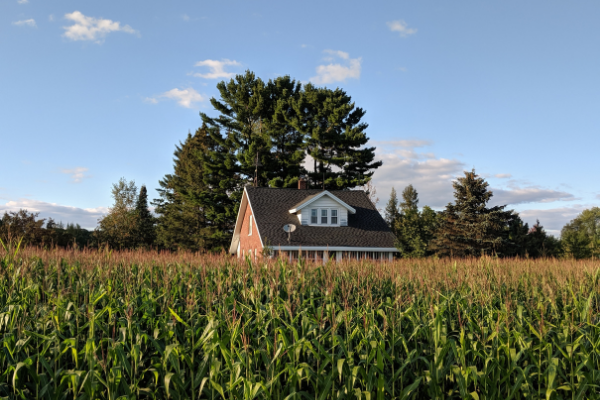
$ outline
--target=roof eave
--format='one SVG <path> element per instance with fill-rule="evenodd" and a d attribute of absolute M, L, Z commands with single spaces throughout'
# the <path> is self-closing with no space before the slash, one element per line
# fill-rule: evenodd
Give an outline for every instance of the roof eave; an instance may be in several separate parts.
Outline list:
<path fill-rule="evenodd" d="M 323 192 L 316 196 L 299 205 L 294 208 L 289 210 L 289 214 L 294 214 L 304 208 L 311 204 L 317 200 L 327 195 L 342 206 L 348 210 L 351 214 L 355 214 L 356 210 L 352 207 L 325 189 Z"/>

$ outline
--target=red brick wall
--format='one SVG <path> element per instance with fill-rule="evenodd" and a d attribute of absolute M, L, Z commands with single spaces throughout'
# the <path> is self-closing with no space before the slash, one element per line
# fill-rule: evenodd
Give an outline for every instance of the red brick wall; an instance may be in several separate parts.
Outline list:
<path fill-rule="evenodd" d="M 249 250 L 252 250 L 253 257 L 255 253 L 255 250 L 259 257 L 263 249 L 262 248 L 260 238 L 258 234 L 255 219 L 253 223 L 252 235 L 248 235 L 249 231 L 249 221 L 252 214 L 250 204 L 246 208 L 245 214 L 243 219 L 242 226 L 240 232 L 240 256 L 245 253 L 247 255 L 249 254 Z"/>

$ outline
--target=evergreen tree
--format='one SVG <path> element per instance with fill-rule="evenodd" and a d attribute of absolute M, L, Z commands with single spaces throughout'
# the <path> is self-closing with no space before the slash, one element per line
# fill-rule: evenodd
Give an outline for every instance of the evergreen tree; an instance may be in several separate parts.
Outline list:
<path fill-rule="evenodd" d="M 288 76 L 280 77 L 265 83 L 248 70 L 244 75 L 238 75 L 227 83 L 222 81 L 217 85 L 220 95 L 220 99 L 211 98 L 211 103 L 220 116 L 213 118 L 201 112 L 202 121 L 214 132 L 214 140 L 221 142 L 229 150 L 235 159 L 237 168 L 230 171 L 246 182 L 254 182 L 256 175 L 256 185 L 261 186 L 294 187 L 297 183 L 298 177 L 305 172 L 302 166 L 304 158 L 302 133 L 298 132 L 288 121 L 293 120 L 293 99 L 298 96 L 301 90 L 301 84 L 293 80 Z"/>
<path fill-rule="evenodd" d="M 365 185 L 371 178 L 375 169 L 382 165 L 382 161 L 375 161 L 374 147 L 364 147 L 369 140 L 365 132 L 368 125 L 360 120 L 365 114 L 364 109 L 355 107 L 350 96 L 340 89 L 331 90 L 326 88 L 318 88 L 308 83 L 298 98 L 294 100 L 294 112 L 293 117 L 290 121 L 295 128 L 305 136 L 305 148 L 313 160 L 313 170 L 309 172 L 310 186 L 314 188 L 333 189 L 345 189 Z"/>
<path fill-rule="evenodd" d="M 156 237 L 155 226 L 155 219 L 148 207 L 148 199 L 146 186 L 142 185 L 140 189 L 136 204 L 137 224 L 136 245 L 148 248 L 154 245 Z"/>
<path fill-rule="evenodd" d="M 560 255 L 560 243 L 554 236 L 549 236 L 538 220 L 537 221 L 528 232 L 527 239 L 527 255 L 534 258 L 543 257 L 556 257 Z"/>
<path fill-rule="evenodd" d="M 396 191 L 394 187 L 392 187 L 390 197 L 384 211 L 384 218 L 389 227 L 393 230 L 395 229 L 396 222 L 399 218 L 400 214 L 398 210 L 398 202 L 397 195 Z"/>
<path fill-rule="evenodd" d="M 493 195 L 488 189 L 488 183 L 473 171 L 465 172 L 465 176 L 453 183 L 454 190 L 455 204 L 448 204 L 441 214 L 440 225 L 434 244 L 437 254 L 444 256 L 479 256 L 485 254 L 499 254 L 508 242 L 508 227 L 515 218 L 515 214 L 511 211 L 505 211 L 505 206 L 496 206 L 488 208 L 487 204 Z"/>
<path fill-rule="evenodd" d="M 429 231 L 432 227 L 432 218 L 431 209 L 427 207 L 427 215 L 425 216 L 420 213 L 418 207 L 418 194 L 412 185 L 408 185 L 403 191 L 402 196 L 402 201 L 400 204 L 400 214 L 396 224 L 395 232 L 397 237 L 396 245 L 403 257 L 414 258 L 423 257 L 427 255 L 427 250 L 430 237 Z"/>
<path fill-rule="evenodd" d="M 528 224 L 526 223 L 515 213 L 515 218 L 509 222 L 507 229 L 507 239 L 502 250 L 502 254 L 505 256 L 514 257 L 525 257 L 528 255 L 529 239 L 528 235 L 530 231 Z"/>
<path fill-rule="evenodd" d="M 212 140 L 205 126 L 197 130 L 194 135 L 189 134 L 184 142 L 177 145 L 174 154 L 174 169 L 172 174 L 167 174 L 159 183 L 160 187 L 158 191 L 160 198 L 152 202 L 158 215 L 157 224 L 157 244 L 162 247 L 173 250 L 184 249 L 196 251 L 207 248 L 211 249 L 215 244 L 213 239 L 214 231 L 211 227 L 206 216 L 206 207 L 201 200 L 206 197 L 205 193 L 209 190 L 209 186 L 205 183 L 205 172 L 207 168 L 204 161 L 205 155 L 214 146 L 211 146 Z"/>

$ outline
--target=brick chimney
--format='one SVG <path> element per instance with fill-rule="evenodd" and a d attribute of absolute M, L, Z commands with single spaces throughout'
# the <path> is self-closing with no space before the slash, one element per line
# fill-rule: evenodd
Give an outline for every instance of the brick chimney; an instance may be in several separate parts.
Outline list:
<path fill-rule="evenodd" d="M 299 178 L 298 183 L 298 188 L 299 190 L 303 190 L 307 189 L 307 185 L 306 180 L 302 179 L 304 178 Z"/>

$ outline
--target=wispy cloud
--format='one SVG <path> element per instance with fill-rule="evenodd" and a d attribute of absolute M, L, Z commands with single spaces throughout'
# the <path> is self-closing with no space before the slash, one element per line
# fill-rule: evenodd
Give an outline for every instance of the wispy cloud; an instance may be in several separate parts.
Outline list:
<path fill-rule="evenodd" d="M 17 0 L 17 3 L 20 4 L 25 4 L 29 3 L 29 0 Z"/>
<path fill-rule="evenodd" d="M 0 204 L 0 214 L 9 211 L 16 211 L 23 209 L 40 214 L 40 218 L 52 218 L 57 221 L 61 221 L 65 223 L 79 223 L 83 228 L 90 229 L 94 229 L 97 224 L 97 220 L 109 211 L 107 207 L 85 208 L 81 208 L 50 203 L 32 199 L 20 199 L 9 201 L 5 204 Z"/>
<path fill-rule="evenodd" d="M 145 101 L 152 104 L 156 104 L 162 99 L 168 99 L 175 100 L 181 106 L 187 108 L 191 108 L 194 103 L 205 101 L 204 97 L 195 90 L 191 88 L 183 89 L 174 88 L 155 97 L 149 97 L 145 99 Z"/>
<path fill-rule="evenodd" d="M 493 176 L 496 178 L 503 179 L 507 179 L 512 177 L 513 176 L 509 173 L 500 173 Z"/>
<path fill-rule="evenodd" d="M 558 237 L 560 234 L 562 227 L 578 216 L 583 210 L 592 207 L 588 205 L 576 204 L 575 205 L 548 209 L 531 209 L 520 211 L 519 213 L 522 219 L 529 223 L 530 225 L 534 224 L 536 220 L 539 220 L 542 226 L 551 234 Z"/>
<path fill-rule="evenodd" d="M 232 78 L 236 73 L 224 71 L 226 66 L 240 66 L 241 64 L 235 60 L 223 59 L 221 61 L 208 59 L 206 60 L 197 62 L 195 65 L 197 67 L 209 67 L 209 73 L 192 73 L 193 76 L 207 79 L 211 79 Z"/>
<path fill-rule="evenodd" d="M 12 24 L 17 26 L 36 27 L 37 27 L 36 23 L 34 19 L 27 19 L 25 20 L 21 20 L 13 22 Z"/>
<path fill-rule="evenodd" d="M 360 78 L 362 58 L 350 58 L 349 53 L 337 50 L 327 50 L 323 51 L 328 55 L 323 59 L 331 64 L 323 65 L 319 65 L 316 69 L 317 75 L 309 79 L 310 81 L 317 84 L 326 84 L 336 82 L 343 82 L 349 79 L 356 79 Z M 342 62 L 335 63 L 336 59 L 337 60 Z"/>
<path fill-rule="evenodd" d="M 97 43 L 102 43 L 107 34 L 114 32 L 123 32 L 131 34 L 135 34 L 139 36 L 139 32 L 128 25 L 121 25 L 120 22 L 114 21 L 108 19 L 89 17 L 84 15 L 78 11 L 71 13 L 65 14 L 66 19 L 74 22 L 73 25 L 63 27 L 65 30 L 64 37 L 74 41 L 93 41 Z"/>
<path fill-rule="evenodd" d="M 399 33 L 401 37 L 407 37 L 416 33 L 417 33 L 417 29 L 415 28 L 409 28 L 406 22 L 402 20 L 398 20 L 394 21 L 387 22 L 389 29 L 393 32 L 397 32 Z"/>
<path fill-rule="evenodd" d="M 182 20 L 183 20 L 187 22 L 188 21 L 190 21 L 190 17 L 186 14 L 184 14 L 181 16 Z"/>
<path fill-rule="evenodd" d="M 511 205 L 515 205 L 529 203 L 547 203 L 561 201 L 570 201 L 579 200 L 572 194 L 567 192 L 531 186 L 526 187 L 513 187 L 508 189 L 490 188 L 493 193 L 493 197 L 490 203 L 496 205 L 502 205 L 506 204 Z"/>
<path fill-rule="evenodd" d="M 76 183 L 80 183 L 83 179 L 90 177 L 91 176 L 84 174 L 90 169 L 83 167 L 76 167 L 72 169 L 62 169 L 61 171 L 62 173 L 70 175 L 71 177 L 72 182 Z"/>

